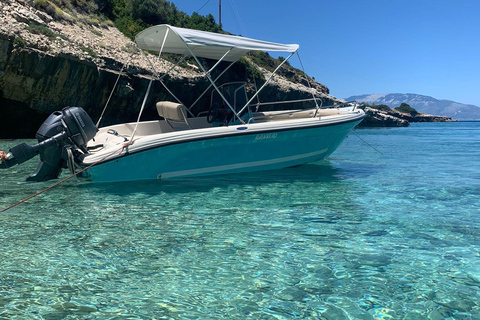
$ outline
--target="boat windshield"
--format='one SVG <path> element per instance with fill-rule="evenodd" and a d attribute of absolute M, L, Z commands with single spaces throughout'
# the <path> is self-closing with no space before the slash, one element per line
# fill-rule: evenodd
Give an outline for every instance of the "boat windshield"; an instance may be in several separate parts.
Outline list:
<path fill-rule="evenodd" d="M 231 83 L 226 83 L 218 87 L 222 93 L 227 100 L 237 112 L 247 103 L 247 94 L 245 88 L 247 84 L 246 82 L 235 82 Z M 212 105 L 216 103 L 220 105 L 225 104 L 222 98 L 216 90 L 212 90 L 211 101 Z"/>
<path fill-rule="evenodd" d="M 246 90 L 247 82 L 230 82 L 217 87 L 226 100 L 233 108 L 240 118 L 248 121 L 248 120 L 252 115 L 249 107 L 245 109 L 243 107 L 247 104 L 248 98 Z M 211 108 L 215 110 L 218 109 L 217 115 L 214 121 L 225 124 L 231 124 L 236 122 L 233 113 L 223 99 L 217 90 L 212 90 L 211 97 Z M 240 115 L 239 112 L 243 109 L 244 109 Z"/>

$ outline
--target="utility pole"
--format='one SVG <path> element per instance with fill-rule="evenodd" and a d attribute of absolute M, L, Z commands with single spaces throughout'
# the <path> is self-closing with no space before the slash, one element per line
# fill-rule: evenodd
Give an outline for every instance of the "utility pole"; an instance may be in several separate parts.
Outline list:
<path fill-rule="evenodd" d="M 221 19 L 221 0 L 219 0 L 219 23 L 220 27 L 222 26 Z"/>

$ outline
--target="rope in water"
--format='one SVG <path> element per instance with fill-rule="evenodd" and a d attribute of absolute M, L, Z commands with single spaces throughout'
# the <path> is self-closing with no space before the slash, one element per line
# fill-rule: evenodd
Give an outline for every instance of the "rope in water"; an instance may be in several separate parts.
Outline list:
<path fill-rule="evenodd" d="M 26 198 L 8 207 L 1 210 L 0 209 L 0 213 L 4 212 L 10 209 L 31 199 L 53 188 L 70 179 L 87 170 L 97 164 L 103 161 L 117 153 L 121 153 L 124 149 L 134 143 L 131 141 L 128 142 L 122 145 L 122 147 L 116 150 L 99 160 L 90 165 L 75 173 L 52 185 Z"/>
<path fill-rule="evenodd" d="M 372 145 L 363 139 L 353 131 L 352 132 L 356 137 L 362 141 L 368 146 L 375 150 L 377 152 L 382 155 L 385 155 L 382 152 Z"/>

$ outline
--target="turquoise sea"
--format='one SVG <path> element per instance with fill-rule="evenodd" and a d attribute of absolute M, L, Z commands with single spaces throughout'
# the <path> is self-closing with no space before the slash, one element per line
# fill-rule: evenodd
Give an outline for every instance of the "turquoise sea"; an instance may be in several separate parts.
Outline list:
<path fill-rule="evenodd" d="M 0 319 L 346 319 L 480 319 L 480 122 L 413 124 L 410 128 L 364 129 L 354 131 L 327 161 L 277 171 L 178 180 L 95 185 L 71 180 L 0 215 Z M 0 172 L 0 210 L 48 186 L 53 182 L 27 184 L 22 180 L 36 168 L 37 160 Z M 17 145 L 18 141 L 0 141 L 1 150 Z"/>

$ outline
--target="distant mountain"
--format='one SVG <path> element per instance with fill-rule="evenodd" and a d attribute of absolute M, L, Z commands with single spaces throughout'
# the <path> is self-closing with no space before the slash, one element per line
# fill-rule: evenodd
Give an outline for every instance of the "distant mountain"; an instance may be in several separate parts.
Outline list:
<path fill-rule="evenodd" d="M 424 113 L 434 115 L 438 115 L 450 117 L 455 120 L 480 120 L 480 107 L 473 105 L 469 105 L 447 100 L 439 100 L 429 96 L 414 94 L 404 94 L 395 93 L 391 94 L 367 94 L 349 97 L 345 100 L 350 101 L 364 102 L 370 104 L 374 103 L 378 105 L 383 103 L 391 108 L 396 108 L 402 103 L 406 103 L 418 111 Z"/>

